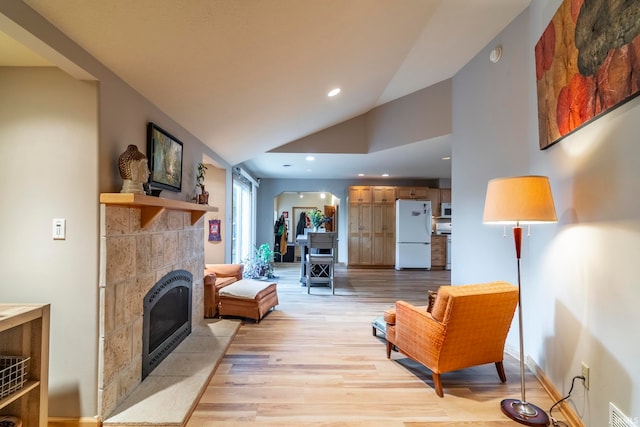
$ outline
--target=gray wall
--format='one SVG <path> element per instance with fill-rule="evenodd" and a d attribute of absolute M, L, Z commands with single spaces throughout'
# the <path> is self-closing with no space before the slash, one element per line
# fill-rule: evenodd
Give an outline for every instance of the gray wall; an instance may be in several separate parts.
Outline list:
<path fill-rule="evenodd" d="M 99 116 L 99 191 L 104 192 L 118 192 L 122 186 L 117 165 L 117 158 L 126 148 L 128 144 L 136 144 L 142 153 L 146 153 L 146 122 L 153 121 L 184 143 L 183 176 L 183 191 L 179 193 L 164 191 L 163 197 L 187 201 L 194 189 L 197 163 L 202 162 L 204 154 L 223 168 L 231 166 L 209 148 L 134 90 L 108 69 L 21 1 L 15 0 L 8 0 L 0 3 L 0 14 L 5 16 L 32 35 L 44 42 L 59 54 L 62 68 L 69 61 L 99 82 L 98 112 Z"/>
<path fill-rule="evenodd" d="M 49 416 L 70 417 L 91 417 L 97 415 L 98 249 L 99 245 L 98 210 L 99 192 L 119 192 L 121 184 L 116 161 L 128 144 L 136 144 L 142 152 L 146 152 L 146 123 L 154 121 L 184 143 L 183 193 L 163 192 L 163 197 L 187 201 L 195 185 L 195 166 L 206 156 L 227 170 L 226 205 L 231 206 L 231 173 L 229 165 L 217 155 L 23 3 L 16 0 L 0 1 L 0 22 L 11 21 L 11 25 L 45 42 L 47 49 L 55 50 L 66 69 L 69 61 L 83 71 L 79 75 L 95 77 L 95 82 L 75 80 L 56 69 L 31 70 L 3 68 L 1 84 L 7 85 L 0 100 L 3 124 L 0 131 L 2 173 L 9 188 L 4 189 L 2 217 L 16 219 L 0 244 L 3 272 L 14 286 L 1 286 L 0 295 L 5 302 L 35 301 L 52 303 Z M 55 242 L 51 241 L 51 220 L 59 217 L 67 218 L 68 240 Z M 15 137 L 14 131 L 24 125 L 29 129 Z M 18 172 L 11 165 L 23 165 Z M 231 229 L 228 217 L 225 229 Z M 226 234 L 228 248 L 231 234 Z"/>
<path fill-rule="evenodd" d="M 366 113 L 276 148 L 271 152 L 312 153 L 370 153 L 450 134 L 452 126 L 451 109 L 452 81 L 448 79 L 374 108 Z"/>
<path fill-rule="evenodd" d="M 640 123 L 640 97 L 602 117 L 544 151 L 538 149 L 537 100 L 534 67 L 534 46 L 560 4 L 559 0 L 536 1 L 453 78 L 453 164 L 452 177 L 456 230 L 453 243 L 453 262 L 454 268 L 451 280 L 457 284 L 499 279 L 517 283 L 515 252 L 510 228 L 505 240 L 502 227 L 481 224 L 487 180 L 501 176 L 539 174 L 549 176 L 559 219 L 557 224 L 531 226 L 531 237 L 523 239 L 523 291 L 525 354 L 539 366 L 561 394 L 568 392 L 573 376 L 581 374 L 580 362 L 584 361 L 591 368 L 590 391 L 577 384 L 573 392 L 573 404 L 587 426 L 598 427 L 608 425 L 608 403 L 612 402 L 633 419 L 640 420 L 640 345 L 632 328 L 640 323 L 637 258 L 640 254 L 640 176 L 638 167 Z M 489 62 L 489 52 L 497 45 L 503 45 L 503 58 L 496 64 Z M 513 323 L 508 342 L 511 351 L 518 346 L 517 324 Z"/>

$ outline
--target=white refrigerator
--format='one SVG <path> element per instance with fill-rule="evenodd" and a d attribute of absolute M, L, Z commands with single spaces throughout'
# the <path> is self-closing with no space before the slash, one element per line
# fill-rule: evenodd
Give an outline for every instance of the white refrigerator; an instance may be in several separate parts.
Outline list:
<path fill-rule="evenodd" d="M 412 268 L 431 269 L 431 238 L 432 218 L 431 201 L 409 200 L 396 200 L 396 228 L 395 232 L 396 242 L 396 252 L 395 269 Z"/>

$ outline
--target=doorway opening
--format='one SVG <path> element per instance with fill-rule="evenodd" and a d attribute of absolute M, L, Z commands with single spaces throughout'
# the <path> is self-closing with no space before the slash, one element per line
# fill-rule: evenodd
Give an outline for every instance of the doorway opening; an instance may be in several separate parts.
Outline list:
<path fill-rule="evenodd" d="M 278 228 L 274 227 L 274 237 L 273 246 L 281 255 L 276 257 L 276 262 L 300 262 L 300 247 L 296 245 L 296 236 L 304 233 L 312 227 L 308 218 L 308 212 L 317 208 L 326 217 L 331 219 L 320 227 L 327 231 L 339 232 L 339 209 L 340 199 L 328 192 L 283 192 L 274 198 L 274 225 L 284 221 L 286 238 L 280 233 Z"/>

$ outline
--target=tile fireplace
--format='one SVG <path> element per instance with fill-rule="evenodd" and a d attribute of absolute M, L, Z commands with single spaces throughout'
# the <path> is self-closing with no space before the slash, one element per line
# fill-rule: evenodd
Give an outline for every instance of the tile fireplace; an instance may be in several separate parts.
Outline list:
<path fill-rule="evenodd" d="M 144 295 L 168 289 L 166 285 L 156 285 L 167 277 L 172 284 L 177 284 L 178 291 L 171 291 L 172 299 L 184 305 L 184 311 L 178 315 L 181 324 L 188 324 L 187 329 L 176 329 L 171 332 L 169 339 L 174 340 L 177 336 L 186 336 L 204 317 L 203 297 L 204 243 L 204 218 L 194 220 L 191 212 L 177 208 L 165 209 L 143 226 L 141 222 L 141 208 L 134 206 L 129 207 L 102 203 L 100 210 L 100 298 L 99 323 L 100 327 L 98 389 L 98 404 L 99 416 L 104 420 L 142 383 L 143 371 Z M 162 323 L 166 322 L 164 310 L 161 305 L 158 314 Z"/>

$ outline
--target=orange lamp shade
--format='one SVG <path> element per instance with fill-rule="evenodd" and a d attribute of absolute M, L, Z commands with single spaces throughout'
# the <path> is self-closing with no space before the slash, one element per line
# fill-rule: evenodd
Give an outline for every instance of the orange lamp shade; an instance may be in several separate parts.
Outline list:
<path fill-rule="evenodd" d="M 483 219 L 483 223 L 491 223 L 498 224 L 558 222 L 548 177 L 542 176 L 517 176 L 493 179 L 489 181 L 486 195 Z"/>

